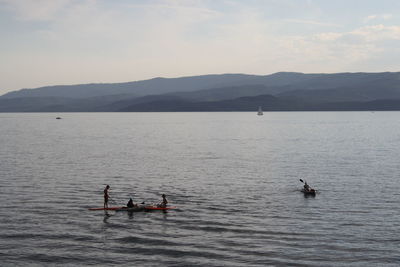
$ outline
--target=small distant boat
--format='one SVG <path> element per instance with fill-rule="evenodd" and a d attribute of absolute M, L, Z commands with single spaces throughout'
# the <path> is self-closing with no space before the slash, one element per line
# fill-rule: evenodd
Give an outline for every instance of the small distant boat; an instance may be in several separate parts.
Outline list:
<path fill-rule="evenodd" d="M 56 117 L 56 119 L 63 119 L 60 117 Z"/>
<path fill-rule="evenodd" d="M 259 106 L 257 115 L 261 116 L 262 114 L 263 116 L 263 112 L 261 106 Z"/>

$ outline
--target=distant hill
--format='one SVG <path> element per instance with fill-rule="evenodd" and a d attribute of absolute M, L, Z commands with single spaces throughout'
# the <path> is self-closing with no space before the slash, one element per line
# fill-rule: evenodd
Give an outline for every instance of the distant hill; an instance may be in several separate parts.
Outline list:
<path fill-rule="evenodd" d="M 400 99 L 400 73 L 357 73 L 353 74 L 332 74 L 325 77 L 320 77 L 295 85 L 289 90 L 284 90 L 276 95 L 280 96 L 289 96 L 304 100 L 313 102 L 354 101 L 370 101 L 380 99 Z"/>
<path fill-rule="evenodd" d="M 264 76 L 258 75 L 236 74 L 205 75 L 176 78 L 156 78 L 147 80 L 122 83 L 96 84 L 64 85 L 49 86 L 32 89 L 23 89 L 16 91 L 10 92 L 0 97 L 1 98 L 34 97 L 56 97 L 79 98 L 83 98 L 110 95 L 128 94 L 137 97 L 149 95 L 162 94 L 174 92 L 189 92 L 213 88 L 230 87 L 248 85 L 263 85 L 271 87 L 283 86 L 305 82 L 313 78 L 321 77 L 321 74 L 307 74 L 299 73 L 282 72 Z"/>
<path fill-rule="evenodd" d="M 254 111 L 261 105 L 265 111 L 272 110 L 400 110 L 400 72 L 367 73 L 308 74 L 287 72 L 280 72 L 269 75 L 223 74 L 219 75 L 207 75 L 177 78 L 158 78 L 135 82 L 108 84 L 94 84 L 51 86 L 32 89 L 24 89 L 8 93 L 0 97 L 0 112 L 83 112 L 150 111 Z"/>
<path fill-rule="evenodd" d="M 221 75 L 208 75 L 177 78 L 156 78 L 148 80 L 122 83 L 98 84 L 67 85 L 49 86 L 32 89 L 24 89 L 8 93 L 0 97 L 1 98 L 32 97 L 58 97 L 79 98 L 83 98 L 110 95 L 128 94 L 134 96 L 143 96 L 151 94 L 161 94 L 171 92 L 181 92 L 192 91 L 217 87 L 228 85 L 239 84 L 256 76 L 252 75 L 238 74 L 223 74 Z"/>
<path fill-rule="evenodd" d="M 61 97 L 29 97 L 7 98 L 0 98 L 0 112 L 85 112 L 108 111 L 115 111 L 113 110 L 104 110 L 103 107 L 109 105 L 122 99 L 126 99 L 126 95 L 109 95 L 111 96 L 93 97 L 80 99 Z"/>

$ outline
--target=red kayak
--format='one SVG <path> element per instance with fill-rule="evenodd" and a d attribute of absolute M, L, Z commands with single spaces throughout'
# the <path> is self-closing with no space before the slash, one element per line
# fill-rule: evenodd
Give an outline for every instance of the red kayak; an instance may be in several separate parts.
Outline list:
<path fill-rule="evenodd" d="M 97 210 L 119 210 L 127 207 L 109 207 L 107 208 L 90 208 L 88 209 L 93 211 Z"/>

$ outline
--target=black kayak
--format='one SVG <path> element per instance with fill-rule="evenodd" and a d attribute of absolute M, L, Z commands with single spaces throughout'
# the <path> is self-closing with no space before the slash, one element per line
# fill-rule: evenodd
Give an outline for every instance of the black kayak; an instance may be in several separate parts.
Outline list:
<path fill-rule="evenodd" d="M 306 195 L 315 195 L 316 194 L 316 190 L 315 189 L 311 189 L 307 190 L 303 189 L 300 191 L 302 192 Z"/>

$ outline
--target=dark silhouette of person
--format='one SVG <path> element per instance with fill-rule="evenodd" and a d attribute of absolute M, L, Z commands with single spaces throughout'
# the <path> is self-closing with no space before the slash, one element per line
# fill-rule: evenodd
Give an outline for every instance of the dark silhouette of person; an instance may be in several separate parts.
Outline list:
<path fill-rule="evenodd" d="M 133 208 L 135 206 L 132 199 L 131 197 L 127 204 L 128 209 L 129 208 Z"/>
<path fill-rule="evenodd" d="M 110 189 L 110 186 L 108 185 L 107 184 L 104 190 L 104 208 L 108 208 L 108 204 L 109 196 L 108 190 Z"/>
<path fill-rule="evenodd" d="M 165 208 L 167 206 L 168 202 L 166 198 L 166 195 L 164 194 L 162 194 L 162 201 L 159 206 L 163 208 Z"/>
<path fill-rule="evenodd" d="M 307 183 L 305 180 L 304 189 L 306 192 L 310 191 L 311 188 L 310 187 Z"/>

